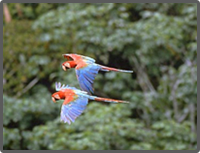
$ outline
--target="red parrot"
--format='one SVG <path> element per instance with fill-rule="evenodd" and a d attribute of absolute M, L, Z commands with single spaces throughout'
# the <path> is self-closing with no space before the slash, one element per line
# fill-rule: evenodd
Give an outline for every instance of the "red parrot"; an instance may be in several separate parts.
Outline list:
<path fill-rule="evenodd" d="M 105 102 L 118 103 L 130 103 L 126 101 L 112 99 L 104 98 L 88 95 L 87 92 L 79 90 L 74 87 L 70 87 L 67 85 L 62 85 L 61 87 L 61 83 L 56 83 L 55 87 L 57 92 L 56 91 L 53 95 L 52 93 L 52 98 L 53 102 L 55 102 L 62 99 L 64 101 L 61 108 L 61 121 L 65 121 L 63 122 L 66 123 L 71 124 L 71 122 L 74 122 L 77 117 L 80 116 L 85 109 L 87 104 L 88 104 L 88 100 L 92 100 Z"/>
<path fill-rule="evenodd" d="M 133 71 L 128 70 L 124 70 L 108 67 L 97 64 L 96 64 L 94 59 L 92 58 L 81 55 L 75 54 L 63 54 L 63 56 L 69 60 L 61 64 L 64 71 L 71 68 L 75 68 L 77 78 L 80 86 L 83 91 L 87 91 L 89 94 L 94 93 L 93 84 L 95 77 L 98 73 L 99 70 L 104 71 L 112 71 L 123 72 L 132 73 Z"/>

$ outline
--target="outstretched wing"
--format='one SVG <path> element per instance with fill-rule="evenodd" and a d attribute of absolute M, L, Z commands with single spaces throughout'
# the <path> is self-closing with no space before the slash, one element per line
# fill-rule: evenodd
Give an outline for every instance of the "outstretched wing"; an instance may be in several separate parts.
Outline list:
<path fill-rule="evenodd" d="M 88 98 L 81 96 L 76 95 L 77 97 L 75 99 L 70 96 L 66 97 L 66 98 L 62 105 L 61 110 L 61 121 L 63 121 L 65 123 L 71 124 L 71 122 L 74 122 L 76 118 L 82 114 L 85 109 L 87 104 L 88 104 Z"/>
<path fill-rule="evenodd" d="M 63 84 L 63 86 L 60 82 L 56 82 L 55 85 L 56 91 L 58 91 L 66 89 L 70 89 L 80 93 L 84 93 L 87 94 L 87 92 L 82 91 L 74 87 L 71 87 L 67 85 Z"/>
<path fill-rule="evenodd" d="M 96 74 L 98 74 L 98 70 L 99 71 L 101 67 L 100 66 L 96 64 L 91 63 L 89 64 L 88 64 L 84 67 L 80 68 L 76 68 L 76 75 L 80 86 L 82 90 L 83 90 L 89 93 L 94 93 L 93 86 L 93 84 Z"/>
<path fill-rule="evenodd" d="M 63 54 L 63 56 L 69 60 L 71 59 L 75 61 L 76 61 L 80 59 L 87 60 L 94 63 L 95 61 L 96 60 L 90 57 L 85 56 L 76 54 Z"/>

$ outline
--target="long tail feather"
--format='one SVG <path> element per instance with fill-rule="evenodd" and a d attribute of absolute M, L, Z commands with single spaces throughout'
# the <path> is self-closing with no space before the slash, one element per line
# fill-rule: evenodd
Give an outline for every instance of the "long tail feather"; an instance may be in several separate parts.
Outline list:
<path fill-rule="evenodd" d="M 93 96 L 89 96 L 88 94 L 88 98 L 92 100 L 105 102 L 116 103 L 130 103 L 127 101 L 120 100 L 105 98 Z"/>
<path fill-rule="evenodd" d="M 104 71 L 111 71 L 122 72 L 129 73 L 133 73 L 133 71 L 129 70 L 125 70 L 113 68 L 104 66 L 101 65 L 101 70 Z"/>

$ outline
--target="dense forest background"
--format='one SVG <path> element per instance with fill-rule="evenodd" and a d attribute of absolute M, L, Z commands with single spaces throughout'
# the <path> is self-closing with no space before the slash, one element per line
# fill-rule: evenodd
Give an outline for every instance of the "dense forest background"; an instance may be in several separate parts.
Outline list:
<path fill-rule="evenodd" d="M 197 148 L 197 63 L 197 5 L 186 3 L 158 3 L 108 4 L 54 4 L 36 3 L 26 4 L 8 3 L 3 5 L 4 16 L 3 27 L 3 149 L 47 149 L 58 150 L 62 149 L 75 150 L 88 149 L 97 150 L 109 149 L 158 150 L 193 150 Z M 74 69 L 64 72 L 61 68 L 61 63 L 65 61 L 61 55 L 65 53 L 76 53 L 95 58 L 97 63 L 116 68 L 134 70 L 133 74 L 110 72 L 100 72 L 97 76 L 94 83 L 95 95 L 103 97 L 127 100 L 131 104 L 107 104 L 99 102 L 91 101 L 84 113 L 71 125 L 60 123 L 60 111 L 61 103 L 54 104 L 50 95 L 55 92 L 55 82 L 61 82 L 79 88 Z"/>

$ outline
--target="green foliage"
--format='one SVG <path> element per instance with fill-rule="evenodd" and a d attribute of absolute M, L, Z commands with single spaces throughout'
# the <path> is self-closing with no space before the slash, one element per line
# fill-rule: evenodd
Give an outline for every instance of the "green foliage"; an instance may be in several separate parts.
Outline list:
<path fill-rule="evenodd" d="M 11 149 L 15 149 L 16 150 L 21 148 L 20 145 L 21 136 L 18 129 L 17 128 L 9 129 L 3 127 L 3 145 L 5 149 L 7 148 Z"/>
<path fill-rule="evenodd" d="M 3 84 L 3 99 L 4 103 L 3 122 L 3 141 L 4 149 L 45 149 L 58 150 L 63 149 L 80 150 L 84 149 L 101 150 L 116 149 L 149 150 L 192 150 L 196 149 L 197 138 L 196 134 L 197 118 L 196 108 L 197 104 L 197 10 L 196 4 L 154 3 L 142 4 L 55 4 L 44 4 L 20 4 L 24 16 L 19 16 L 15 4 L 8 4 L 13 20 L 3 28 Z M 65 60 L 60 56 L 64 53 L 77 53 L 95 58 L 97 63 L 122 69 L 130 69 L 135 70 L 133 74 L 118 73 L 114 72 L 98 73 L 94 83 L 95 95 L 112 98 L 128 100 L 131 104 L 107 104 L 91 101 L 85 112 L 71 125 L 61 123 L 59 114 L 61 103 L 55 105 L 51 100 L 51 94 L 55 91 L 54 86 L 55 80 L 79 88 L 73 69 L 66 72 L 62 71 L 60 64 Z"/>
<path fill-rule="evenodd" d="M 24 132 L 26 145 L 28 149 L 50 149 L 57 150 L 68 149 L 75 150 L 90 149 L 94 150 L 99 149 L 138 149 L 142 150 L 155 149 L 175 149 L 179 150 L 186 149 L 192 149 L 191 144 L 195 143 L 195 135 L 190 132 L 190 123 L 186 122 L 179 124 L 172 120 L 170 121 L 166 120 L 155 122 L 151 127 L 147 128 L 141 120 L 131 119 L 126 118 L 131 114 L 130 109 L 127 112 L 127 107 L 123 105 L 116 105 L 114 104 L 109 106 L 100 104 L 91 102 L 87 108 L 87 112 L 80 117 L 76 122 L 71 125 L 61 124 L 59 119 L 49 122 L 44 126 L 38 126 L 34 128 L 32 132 Z M 117 112 L 123 112 L 120 114 Z"/>
<path fill-rule="evenodd" d="M 40 34 L 40 30 L 31 30 L 31 23 L 33 22 L 27 21 L 22 21 L 18 22 L 14 21 L 10 24 L 3 27 L 3 39 L 5 40 L 3 43 L 4 47 L 3 54 L 4 59 L 3 60 L 4 69 L 3 67 L 4 86 L 3 91 L 10 95 L 15 96 L 20 96 L 24 94 L 29 86 L 35 85 L 37 83 L 41 80 L 41 83 L 51 87 L 50 81 L 54 80 L 56 77 L 65 79 L 62 77 L 57 77 L 60 75 L 64 75 L 64 72 L 58 73 L 58 67 L 62 67 L 61 66 L 60 56 L 64 53 L 60 51 L 58 52 L 49 49 L 50 42 L 43 42 L 39 40 Z"/>
<path fill-rule="evenodd" d="M 15 19 L 22 20 L 26 19 L 30 20 L 34 20 L 39 16 L 44 13 L 48 12 L 49 10 L 56 9 L 57 7 L 62 5 L 63 4 L 45 3 L 10 3 L 8 4 L 8 8 L 10 11 L 11 17 Z"/>

